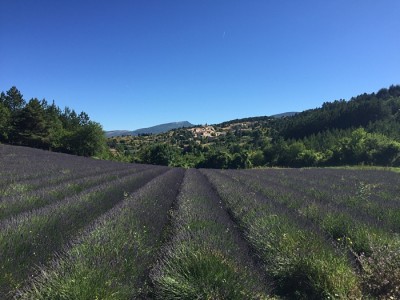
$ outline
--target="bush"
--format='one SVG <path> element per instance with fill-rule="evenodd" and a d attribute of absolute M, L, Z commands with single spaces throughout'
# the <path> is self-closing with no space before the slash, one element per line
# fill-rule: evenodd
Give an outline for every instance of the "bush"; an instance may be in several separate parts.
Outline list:
<path fill-rule="evenodd" d="M 362 276 L 363 287 L 370 295 L 379 299 L 400 299 L 400 288 L 399 284 L 400 280 L 400 240 L 397 240 L 389 244 L 379 244 L 371 245 L 373 253 L 369 256 L 362 254 L 358 257 L 358 261 L 359 261 L 363 271 Z"/>

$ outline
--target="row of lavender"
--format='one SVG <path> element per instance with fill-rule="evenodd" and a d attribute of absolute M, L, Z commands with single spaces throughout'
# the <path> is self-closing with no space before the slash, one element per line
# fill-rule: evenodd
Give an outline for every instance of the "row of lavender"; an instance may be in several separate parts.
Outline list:
<path fill-rule="evenodd" d="M 63 254 L 55 259 L 49 266 L 40 268 L 40 273 L 23 288 L 19 289 L 15 297 L 19 299 L 136 299 L 148 294 L 148 269 L 156 256 L 163 238 L 163 229 L 168 222 L 168 212 L 176 198 L 183 176 L 184 171 L 179 169 L 173 169 L 153 179 L 144 186 L 129 196 L 84 229 L 81 236 L 64 249 Z"/>
<path fill-rule="evenodd" d="M 0 292 L 1 298 L 38 299 L 264 299 L 281 297 L 295 299 L 358 299 L 362 297 L 383 298 L 400 298 L 400 246 L 398 234 L 399 175 L 390 172 L 317 169 L 303 170 L 257 170 L 235 171 L 170 169 L 162 167 L 113 163 L 57 154 L 25 148 L 0 145 L 0 165 L 9 168 L 9 172 L 2 170 L 0 202 Z"/>
<path fill-rule="evenodd" d="M 0 145 L 1 160 L 0 203 L 0 299 L 10 298 L 14 295 L 16 290 L 23 288 L 29 278 L 34 278 L 39 271 L 38 265 L 46 266 L 75 239 L 81 236 L 87 227 L 124 201 L 129 194 L 139 189 L 155 178 L 169 170 L 165 167 L 124 164 L 90 159 L 48 152 L 29 148 Z"/>
<path fill-rule="evenodd" d="M 252 254 L 252 250 L 228 213 L 222 201 L 205 176 L 196 170 L 187 170 L 184 180 L 175 208 L 171 212 L 172 224 L 170 240 L 163 247 L 159 260 L 152 270 L 150 275 L 153 285 L 153 297 L 160 299 L 266 299 L 271 292 L 271 285 L 257 258 Z"/>
<path fill-rule="evenodd" d="M 185 172 L 180 169 L 173 169 L 148 183 L 85 229 L 82 237 L 73 242 L 50 266 L 41 269 L 40 274 L 26 286 L 18 291 L 16 297 L 20 299 L 56 299 L 60 297 L 64 299 L 236 299 L 266 299 L 269 291 L 267 281 L 262 270 L 251 256 L 249 247 L 222 205 L 217 195 L 211 188 L 206 178 L 197 171 L 191 170 Z"/>
<path fill-rule="evenodd" d="M 246 238 L 251 245 L 262 262 L 264 271 L 273 282 L 274 293 L 292 299 L 358 299 L 361 295 L 357 275 L 347 258 L 346 254 L 342 254 L 334 249 L 321 231 L 310 222 L 299 217 L 284 205 L 243 184 L 238 180 L 218 171 L 205 170 L 204 172 L 210 180 L 218 193 L 225 203 L 232 216 L 242 230 Z"/>
<path fill-rule="evenodd" d="M 298 174 L 278 174 L 276 170 L 248 172 L 204 170 L 189 170 L 185 172 L 183 183 L 179 186 L 183 171 L 175 169 L 176 178 L 163 184 L 160 178 L 157 184 L 149 183 L 144 189 L 145 193 L 135 193 L 125 201 L 123 207 L 131 205 L 133 210 L 123 218 L 120 208 L 112 213 L 113 221 L 98 221 L 81 240 L 68 250 L 66 255 L 56 261 L 50 269 L 42 269 L 41 275 L 19 295 L 22 299 L 47 299 L 62 294 L 69 298 L 89 299 L 93 295 L 99 298 L 127 299 L 132 297 L 162 299 L 267 299 L 274 295 L 295 299 L 358 299 L 362 297 L 387 298 L 399 296 L 398 286 L 399 256 L 395 233 L 385 229 L 378 230 L 364 215 L 350 224 L 350 218 L 344 223 L 341 215 L 337 215 L 339 204 L 318 207 L 337 197 L 316 197 L 319 185 L 311 179 L 308 187 L 305 172 L 323 183 L 331 176 L 337 177 L 340 171 L 308 170 Z M 356 186 L 379 182 L 386 184 L 382 178 L 366 175 L 360 180 L 361 173 L 341 171 L 340 180 L 347 182 L 353 180 Z M 302 205 L 306 207 L 312 202 L 314 214 L 321 217 L 317 220 L 304 213 Z M 366 240 L 360 245 L 356 237 L 360 233 Z M 348 198 L 359 189 L 349 190 Z M 335 232 L 342 227 L 348 230 L 340 233 Z M 326 172 L 328 177 L 313 173 Z M 377 260 L 377 255 L 384 255 L 383 259 Z M 168 207 L 170 222 L 166 220 Z M 385 175 L 392 178 L 392 172 Z"/>
<path fill-rule="evenodd" d="M 19 147 L 4 145 L 0 145 L 0 196 L 8 196 L 36 189 L 44 186 L 62 183 L 71 180 L 81 179 L 93 175 L 102 173 L 104 174 L 113 171 L 132 170 L 133 168 L 137 170 L 145 170 L 152 167 L 144 165 L 132 165 L 107 161 L 96 160 L 59 153 L 55 153 L 26 147 Z"/>
<path fill-rule="evenodd" d="M 307 256 L 296 252 L 303 246 L 311 256 L 309 266 L 314 264 L 317 251 L 311 251 L 313 235 L 318 235 L 328 247 L 347 260 L 347 265 L 352 267 L 356 276 L 351 288 L 341 298 L 359 297 L 357 290 L 363 294 L 376 298 L 395 299 L 400 297 L 400 175 L 388 171 L 364 170 L 312 169 L 306 170 L 286 169 L 283 170 L 221 171 L 213 172 L 212 176 L 230 178 L 233 186 L 244 185 L 245 188 L 263 198 L 272 207 L 270 211 L 279 210 L 279 222 L 272 220 L 272 224 L 284 222 L 285 226 L 279 225 L 278 231 L 287 237 L 286 226 L 289 221 L 299 224 L 296 228 L 306 230 L 303 239 L 298 230 L 295 237 L 299 242 L 294 252 L 286 248 L 285 252 L 303 259 Z M 307 280 L 309 286 L 314 284 L 311 276 L 307 274 Z M 257 237 L 254 243 L 258 243 L 267 237 L 265 233 L 263 237 Z M 261 219 L 273 218 L 273 214 L 267 215 Z M 288 222 L 282 220 L 285 213 L 288 217 Z M 265 229 L 271 231 L 271 222 Z M 282 239 L 278 239 L 278 244 L 282 245 Z M 260 249 L 266 249 L 266 245 L 261 245 Z M 225 186 L 228 179 L 224 178 Z M 345 275 L 342 268 L 341 276 Z M 243 222 L 243 216 L 238 218 Z M 324 269 L 319 265 L 318 270 Z M 340 295 L 337 290 L 333 293 Z M 348 277 L 347 282 L 352 282 Z M 268 237 L 266 243 L 270 243 Z M 330 274 L 327 278 L 333 278 Z"/>
<path fill-rule="evenodd" d="M 64 158 L 57 167 L 57 161 L 50 159 L 51 153 L 44 153 L 42 164 L 37 161 L 18 164 L 22 171 L 14 170 L 11 184 L 17 185 L 24 184 L 24 189 L 15 189 L 2 195 L 3 208 L 0 238 L 1 260 L 0 285 L 3 298 L 32 299 L 121 299 L 144 298 L 174 299 L 184 297 L 188 299 L 217 298 L 241 299 L 266 298 L 271 291 L 270 285 L 258 259 L 252 255 L 252 250 L 227 212 L 220 198 L 212 188 L 205 176 L 194 170 L 173 169 L 144 166 L 115 165 L 92 172 L 87 164 L 96 165 L 92 160 L 75 162 L 73 157 Z M 48 162 L 53 162 L 52 173 L 37 172 L 36 168 L 44 165 Z M 22 148 L 8 148 L 14 151 L 25 150 L 33 160 L 36 153 Z M 14 153 L 14 157 L 24 159 L 24 155 Z M 62 172 L 66 168 L 74 168 L 73 172 Z M 19 179 L 18 172 L 24 175 Z M 70 159 L 69 165 L 64 159 Z"/>

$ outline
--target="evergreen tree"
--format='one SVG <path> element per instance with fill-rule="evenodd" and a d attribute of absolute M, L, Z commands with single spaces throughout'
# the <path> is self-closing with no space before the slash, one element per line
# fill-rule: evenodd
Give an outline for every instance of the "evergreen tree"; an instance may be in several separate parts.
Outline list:
<path fill-rule="evenodd" d="M 63 126 L 60 116 L 61 116 L 61 110 L 57 107 L 54 102 L 50 106 L 46 104 L 45 112 L 46 124 L 47 128 L 46 128 L 48 135 L 48 144 L 50 149 L 55 150 L 60 150 L 63 144 L 62 144 L 65 132 Z"/>
<path fill-rule="evenodd" d="M 88 156 L 99 155 L 108 156 L 104 154 L 106 142 L 103 130 L 100 124 L 90 121 L 89 117 L 85 112 L 81 112 L 79 115 L 73 110 L 66 108 L 62 112 L 53 102 L 50 106 L 45 99 L 41 101 L 35 98 L 32 99 L 26 104 L 22 95 L 16 87 L 13 87 L 5 93 L 3 91 L 0 95 L 0 141 L 5 142 L 47 149 Z"/>
<path fill-rule="evenodd" d="M 47 126 L 45 116 L 45 112 L 39 100 L 35 98 L 29 101 L 27 105 L 23 108 L 16 114 L 15 125 L 13 136 L 14 141 L 18 143 L 30 146 L 42 148 L 47 146 L 46 140 L 48 134 L 47 130 Z"/>
<path fill-rule="evenodd" d="M 7 106 L 0 100 L 0 141 L 4 142 L 8 140 L 9 135 L 11 128 L 11 113 Z"/>
<path fill-rule="evenodd" d="M 12 113 L 14 113 L 23 108 L 25 104 L 25 99 L 24 101 L 23 96 L 18 89 L 14 86 L 13 85 L 6 93 L 5 99 L 4 100 L 4 104 L 9 108 Z"/>

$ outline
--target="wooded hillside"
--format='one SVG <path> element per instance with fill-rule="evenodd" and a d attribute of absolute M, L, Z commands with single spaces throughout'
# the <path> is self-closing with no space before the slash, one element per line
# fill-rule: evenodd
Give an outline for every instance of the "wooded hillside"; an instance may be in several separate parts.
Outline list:
<path fill-rule="evenodd" d="M 164 134 L 135 137 L 122 137 L 109 139 L 108 143 L 114 154 L 114 159 L 128 161 L 188 167 L 225 168 L 244 168 L 264 166 L 302 167 L 311 166 L 352 165 L 360 164 L 392 166 L 400 166 L 400 85 L 382 89 L 376 93 L 360 95 L 349 100 L 336 100 L 332 102 L 326 102 L 319 108 L 304 111 L 293 116 L 279 118 L 267 117 L 255 117 L 230 121 L 210 126 L 199 126 L 189 129 L 174 130 Z"/>

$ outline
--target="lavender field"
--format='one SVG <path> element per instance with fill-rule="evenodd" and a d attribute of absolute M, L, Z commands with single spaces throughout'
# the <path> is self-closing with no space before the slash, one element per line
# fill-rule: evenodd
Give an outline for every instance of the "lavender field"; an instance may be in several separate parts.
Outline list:
<path fill-rule="evenodd" d="M 197 170 L 103 161 L 28 148 L 0 145 L 0 299 L 400 299 L 400 174 L 385 170 L 315 169 Z"/>

